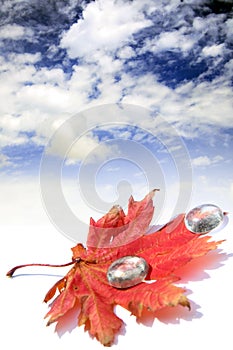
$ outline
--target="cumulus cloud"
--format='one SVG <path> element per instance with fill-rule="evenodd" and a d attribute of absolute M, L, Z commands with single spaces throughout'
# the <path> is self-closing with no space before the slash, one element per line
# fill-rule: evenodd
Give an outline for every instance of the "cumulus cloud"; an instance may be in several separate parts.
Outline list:
<path fill-rule="evenodd" d="M 149 51 L 155 53 L 170 50 L 180 50 L 185 53 L 187 51 L 191 50 L 195 42 L 191 36 L 186 35 L 181 31 L 175 30 L 177 31 L 170 31 L 162 33 L 159 36 L 152 39 L 148 39 L 142 49 L 141 52 L 142 53 Z"/>
<path fill-rule="evenodd" d="M 215 45 L 217 44 L 210 46 L 208 46 L 204 47 L 202 51 L 205 56 L 209 56 L 214 57 L 221 55 L 222 55 L 224 46 L 224 44 Z"/>
<path fill-rule="evenodd" d="M 203 166 L 203 167 L 212 165 L 222 161 L 225 158 L 221 157 L 223 156 L 217 155 L 212 158 L 210 158 L 207 156 L 200 156 L 193 159 L 192 160 L 192 164 L 196 167 Z"/>
<path fill-rule="evenodd" d="M 26 40 L 33 37 L 33 32 L 30 28 L 26 28 L 23 26 L 22 26 L 15 24 L 8 24 L 6 25 L 1 27 L 0 30 L 0 40 L 3 39 L 19 40 L 22 39 Z"/>
<path fill-rule="evenodd" d="M 85 135 L 85 136 L 81 137 L 78 141 L 73 144 L 70 150 L 67 154 L 66 165 L 73 165 L 83 161 L 85 161 L 85 164 L 90 163 L 94 163 L 98 162 L 105 161 L 110 158 L 117 156 L 119 153 L 117 146 L 113 145 L 110 146 L 106 144 L 99 142 L 98 138 Z M 62 152 L 61 148 L 61 144 L 55 146 L 52 144 L 49 150 L 52 154 L 56 154 L 60 155 Z"/>
<path fill-rule="evenodd" d="M 61 41 L 61 47 L 67 49 L 70 57 L 74 58 L 86 56 L 91 56 L 93 52 L 100 50 L 107 51 L 113 51 L 117 49 L 129 40 L 135 32 L 152 24 L 150 20 L 145 18 L 143 12 L 139 12 L 137 7 L 135 7 L 133 3 L 109 0 L 99 0 L 92 2 L 83 10 L 83 18 L 76 23 L 72 25 L 70 29 L 66 32 L 64 34 Z"/>

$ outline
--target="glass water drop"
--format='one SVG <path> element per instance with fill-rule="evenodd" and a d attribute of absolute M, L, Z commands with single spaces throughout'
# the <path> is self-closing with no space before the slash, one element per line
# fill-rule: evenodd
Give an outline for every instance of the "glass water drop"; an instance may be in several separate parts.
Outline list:
<path fill-rule="evenodd" d="M 136 285 L 142 282 L 147 275 L 149 268 L 149 266 L 146 261 L 142 257 L 134 256 L 125 256 L 113 262 L 108 269 L 107 274 L 107 278 L 110 285 L 116 288 L 123 289 L 131 287 Z"/>
<path fill-rule="evenodd" d="M 224 213 L 222 211 L 218 206 L 211 204 L 204 204 L 194 208 L 187 213 L 184 220 L 186 228 L 190 231 L 194 233 L 204 234 L 214 229 L 222 222 L 224 217 Z"/>

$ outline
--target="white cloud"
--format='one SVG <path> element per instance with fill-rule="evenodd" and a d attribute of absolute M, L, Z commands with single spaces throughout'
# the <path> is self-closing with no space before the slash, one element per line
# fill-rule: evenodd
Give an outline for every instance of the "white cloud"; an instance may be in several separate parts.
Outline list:
<path fill-rule="evenodd" d="M 15 24 L 8 24 L 6 25 L 1 27 L 0 30 L 0 39 L 7 39 L 16 40 L 32 38 L 33 34 L 33 32 L 30 28 L 26 28 L 22 26 Z"/>
<path fill-rule="evenodd" d="M 226 29 L 227 39 L 230 41 L 228 42 L 232 42 L 233 36 L 233 18 L 229 19 L 226 22 Z"/>
<path fill-rule="evenodd" d="M 34 66 L 31 62 L 35 63 L 34 62 L 38 59 L 39 55 L 32 55 L 26 54 L 24 55 L 18 54 L 19 60 L 17 60 L 17 55 L 9 55 L 9 60 L 1 59 L 0 70 L 0 78 L 1 82 L 0 97 L 1 102 L 0 107 L 0 114 L 18 114 L 20 113 L 17 102 L 17 94 L 22 85 L 23 84 L 32 80 L 32 77 L 36 70 Z"/>
<path fill-rule="evenodd" d="M 85 67 L 74 70 L 72 78 L 69 81 L 61 68 L 56 68 L 50 69 L 46 68 L 36 69 L 34 64 L 41 58 L 40 54 L 10 54 L 7 61 L 1 57 L 0 72 L 1 89 L 0 90 L 0 98 L 1 102 L 0 107 L 0 127 L 2 128 L 0 138 L 0 143 L 1 147 L 14 144 L 21 144 L 28 142 L 28 138 L 20 133 L 22 131 L 33 131 L 37 134 L 32 139 L 39 145 L 45 145 L 48 141 L 54 131 L 53 121 L 61 119 L 64 120 L 84 108 L 88 105 L 88 96 L 92 91 L 92 86 L 95 82 L 95 76 L 91 80 L 92 71 Z"/>
<path fill-rule="evenodd" d="M 65 83 L 66 77 L 64 72 L 61 68 L 57 68 L 49 69 L 43 67 L 34 74 L 33 79 L 33 83 L 36 84 L 45 84 L 48 86 L 49 84 L 57 86 L 61 86 L 65 85 Z"/>
<path fill-rule="evenodd" d="M 204 56 L 208 56 L 215 57 L 222 55 L 224 47 L 224 44 L 218 44 L 220 45 L 214 44 L 216 45 L 208 46 L 204 47 L 202 51 L 204 55 Z"/>
<path fill-rule="evenodd" d="M 87 133 L 76 139 L 75 137 L 76 133 L 74 129 L 71 129 L 68 125 L 64 127 L 61 125 L 59 133 L 59 137 L 53 137 L 47 150 L 48 154 L 56 155 L 61 156 L 65 154 L 65 159 L 66 165 L 73 165 L 82 161 L 86 163 L 93 163 L 101 161 L 105 161 L 107 159 L 117 155 L 119 153 L 116 145 L 110 145 L 110 146 L 105 143 L 101 143 L 98 139 L 99 138 L 94 136 L 90 133 Z M 67 145 L 69 146 L 67 150 Z"/>
<path fill-rule="evenodd" d="M 20 54 L 20 53 L 17 54 L 13 53 L 8 55 L 8 63 L 9 61 L 11 65 L 17 65 L 18 69 L 21 68 L 23 68 L 23 65 L 28 64 L 34 64 L 40 60 L 41 58 L 41 53 L 38 52 L 34 54 L 28 53 L 24 53 Z"/>
<path fill-rule="evenodd" d="M 225 77 L 217 78 L 210 82 L 206 81 L 202 82 L 196 84 L 192 82 L 184 83 L 180 85 L 175 89 L 169 88 L 164 84 L 157 81 L 156 77 L 151 74 L 146 74 L 143 76 L 137 77 L 131 87 L 128 93 L 122 98 L 122 102 L 136 104 L 148 108 L 152 108 L 158 111 L 165 120 L 175 125 L 181 136 L 189 138 L 200 136 L 201 133 L 205 132 L 209 133 L 213 132 L 213 128 L 227 128 L 233 126 L 233 120 L 232 116 L 233 110 L 232 102 L 233 98 L 233 92 L 229 82 L 225 81 Z M 142 124 L 146 125 L 146 119 Z"/>
<path fill-rule="evenodd" d="M 0 29 L 0 38 L 5 39 L 10 39 L 17 40 L 21 39 L 24 35 L 25 32 L 24 27 L 15 24 L 13 25 L 6 25 Z"/>
<path fill-rule="evenodd" d="M 54 114 L 55 111 L 62 110 L 67 110 L 70 102 L 70 94 L 64 89 L 54 85 L 55 84 L 36 84 L 24 86 L 18 91 L 17 96 L 19 106 L 25 106 L 30 100 L 32 105 L 35 109 L 39 109 L 45 112 Z"/>
<path fill-rule="evenodd" d="M 152 21 L 146 19 L 143 13 L 139 11 L 138 7 L 132 3 L 120 1 L 116 2 L 112 0 L 99 0 L 90 3 L 83 12 L 83 18 L 76 23 L 72 25 L 70 29 L 65 33 L 63 35 L 61 42 L 61 47 L 67 49 L 70 57 L 73 58 L 87 56 L 91 56 L 96 50 L 111 51 L 118 49 L 130 39 L 132 39 L 132 34 L 143 28 L 152 24 Z"/>
<path fill-rule="evenodd" d="M 186 35 L 186 34 L 181 31 L 175 30 L 177 31 L 170 31 L 162 33 L 157 37 L 151 40 L 147 40 L 145 45 L 142 50 L 142 52 L 150 51 L 153 52 L 157 52 L 171 50 L 175 50 L 179 49 L 183 52 L 189 51 L 193 46 L 194 45 L 194 41 L 191 36 Z"/>
<path fill-rule="evenodd" d="M 28 140 L 26 136 L 24 135 L 20 135 L 19 133 L 21 130 L 20 119 L 11 115 L 6 114 L 1 116 L 0 121 L 0 127 L 1 131 L 0 136 L 0 146 L 1 148 L 6 146 L 13 145 L 20 145 L 26 143 Z"/>
<path fill-rule="evenodd" d="M 197 118 L 198 125 L 204 125 L 204 124 L 221 128 L 222 127 L 230 127 L 233 125 L 232 112 L 232 104 L 233 92 L 227 80 L 226 82 L 224 77 L 220 78 L 216 78 L 211 82 L 202 82 L 193 87 L 188 95 L 184 99 L 185 107 L 188 107 L 188 111 L 189 117 L 194 116 L 192 117 Z M 193 123 L 195 127 L 195 120 L 194 118 Z"/>
<path fill-rule="evenodd" d="M 134 103 L 143 106 L 148 107 L 153 105 L 154 106 L 160 105 L 162 101 L 169 97 L 169 94 L 173 92 L 168 87 L 163 84 L 158 82 L 155 76 L 149 73 L 148 73 L 143 76 L 138 77 L 134 80 L 130 92 L 121 100 L 125 103 Z"/>
<path fill-rule="evenodd" d="M 134 57 L 135 57 L 136 54 L 132 47 L 128 46 L 125 46 L 123 47 L 119 50 L 117 54 L 120 59 L 128 59 Z"/>
<path fill-rule="evenodd" d="M 199 166 L 203 166 L 203 167 L 212 165 L 220 162 L 224 160 L 223 156 L 217 155 L 212 158 L 210 158 L 207 156 L 200 156 L 196 158 L 192 159 L 192 164 L 197 167 Z"/>
<path fill-rule="evenodd" d="M 200 17 L 196 17 L 195 19 L 194 17 L 193 24 L 193 28 L 198 31 L 202 31 L 205 30 L 206 24 L 206 23 L 205 19 L 204 19 Z"/>

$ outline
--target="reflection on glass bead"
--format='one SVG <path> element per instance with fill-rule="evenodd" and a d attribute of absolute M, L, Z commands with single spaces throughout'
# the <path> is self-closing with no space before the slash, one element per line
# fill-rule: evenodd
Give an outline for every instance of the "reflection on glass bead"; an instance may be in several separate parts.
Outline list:
<path fill-rule="evenodd" d="M 188 230 L 195 233 L 199 233 L 203 234 L 208 232 L 216 228 L 223 220 L 224 215 L 222 211 L 218 206 L 211 204 L 204 204 L 194 208 L 187 213 L 184 220 L 185 221 L 185 225 Z"/>
<path fill-rule="evenodd" d="M 125 288 L 131 287 L 140 283 L 146 276 L 148 272 L 149 268 L 148 264 L 142 257 L 132 256 L 125 256 L 113 262 L 108 269 L 107 274 L 107 278 L 110 285 L 116 288 L 124 289 Z"/>

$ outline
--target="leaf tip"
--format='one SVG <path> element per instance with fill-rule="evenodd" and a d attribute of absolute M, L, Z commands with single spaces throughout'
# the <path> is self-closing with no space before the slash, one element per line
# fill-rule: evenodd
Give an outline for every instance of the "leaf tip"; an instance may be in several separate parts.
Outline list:
<path fill-rule="evenodd" d="M 156 188 L 152 190 L 152 193 L 156 193 L 154 192 L 159 191 L 161 190 Z"/>
<path fill-rule="evenodd" d="M 46 327 L 50 326 L 50 325 L 56 321 L 53 317 L 50 317 L 46 324 Z M 44 320 L 45 319 L 50 316 L 49 312 L 44 316 Z"/>
<path fill-rule="evenodd" d="M 160 189 L 155 188 L 151 190 L 148 195 L 150 199 L 151 198 L 152 199 L 156 192 L 160 191 Z"/>
<path fill-rule="evenodd" d="M 181 306 L 186 307 L 187 307 L 190 312 L 191 310 L 191 305 L 189 301 L 186 296 L 182 295 L 180 298 L 179 303 Z"/>
<path fill-rule="evenodd" d="M 51 324 L 54 322 L 49 320 L 46 325 L 47 327 L 51 325 Z"/>

